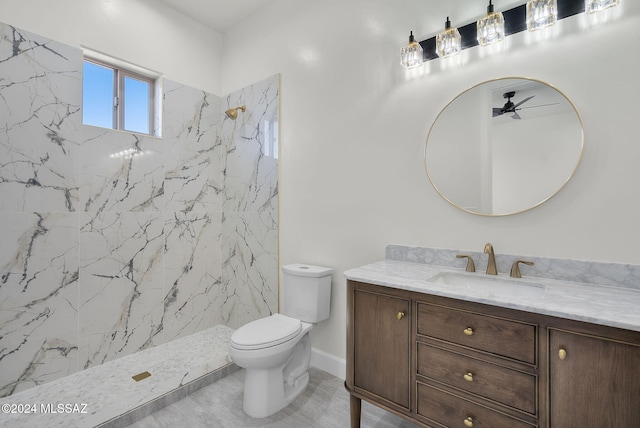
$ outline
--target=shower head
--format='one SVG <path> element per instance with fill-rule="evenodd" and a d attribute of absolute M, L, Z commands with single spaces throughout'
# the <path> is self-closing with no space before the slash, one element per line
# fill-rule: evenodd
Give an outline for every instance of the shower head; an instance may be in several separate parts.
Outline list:
<path fill-rule="evenodd" d="M 247 111 L 246 110 L 246 105 L 242 105 L 234 108 L 229 109 L 225 111 L 226 116 L 233 120 L 236 120 L 238 115 L 238 110 L 240 110 L 243 112 Z"/>

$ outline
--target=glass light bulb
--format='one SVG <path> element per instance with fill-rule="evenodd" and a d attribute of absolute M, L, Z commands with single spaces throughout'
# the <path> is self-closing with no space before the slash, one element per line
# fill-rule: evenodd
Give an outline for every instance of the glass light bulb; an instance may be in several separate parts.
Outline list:
<path fill-rule="evenodd" d="M 449 18 L 447 18 L 445 30 L 436 36 L 436 52 L 440 58 L 444 58 L 459 54 L 461 49 L 461 37 L 457 28 L 452 28 L 450 24 Z"/>
<path fill-rule="evenodd" d="M 420 44 L 416 42 L 411 31 L 409 40 L 409 44 L 401 49 L 401 65 L 405 67 L 406 69 L 410 69 L 422 66 L 424 60 L 423 57 L 423 50 Z"/>
<path fill-rule="evenodd" d="M 615 6 L 619 4 L 619 0 L 585 0 L 585 11 L 588 13 L 595 13 L 609 8 Z"/>
<path fill-rule="evenodd" d="M 554 25 L 557 20 L 557 0 L 528 0 L 526 7 L 526 15 L 527 27 L 530 32 Z"/>
<path fill-rule="evenodd" d="M 491 0 L 487 9 L 487 15 L 483 18 L 477 21 L 477 39 L 480 45 L 484 46 L 502 41 L 505 36 L 504 18 L 502 12 L 494 12 Z"/>

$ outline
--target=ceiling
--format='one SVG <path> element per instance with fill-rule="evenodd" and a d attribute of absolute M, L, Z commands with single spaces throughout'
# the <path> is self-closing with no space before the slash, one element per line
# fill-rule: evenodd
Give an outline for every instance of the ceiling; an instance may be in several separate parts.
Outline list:
<path fill-rule="evenodd" d="M 214 30 L 220 33 L 225 33 L 237 24 L 253 14 L 274 0 L 158 0 Z"/>

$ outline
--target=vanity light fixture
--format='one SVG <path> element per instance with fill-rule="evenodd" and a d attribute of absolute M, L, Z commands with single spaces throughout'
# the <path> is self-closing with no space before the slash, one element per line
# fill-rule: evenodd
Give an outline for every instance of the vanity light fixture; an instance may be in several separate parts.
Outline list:
<path fill-rule="evenodd" d="M 526 16 L 527 28 L 529 31 L 533 31 L 545 28 L 556 24 L 558 11 L 557 0 L 529 0 L 526 5 Z"/>
<path fill-rule="evenodd" d="M 609 8 L 615 6 L 619 4 L 619 0 L 585 0 L 585 11 L 588 13 L 595 13 Z"/>
<path fill-rule="evenodd" d="M 414 35 L 411 30 L 409 40 L 409 44 L 401 49 L 401 65 L 407 69 L 411 69 L 422 66 L 423 62 L 423 49 L 419 43 L 415 41 Z"/>
<path fill-rule="evenodd" d="M 503 19 L 493 16 L 494 21 L 502 20 L 504 25 L 503 38 L 526 30 L 533 31 L 552 25 L 557 21 L 586 12 L 592 13 L 607 9 L 619 4 L 621 0 L 530 0 L 510 9 L 497 13 Z M 448 16 L 445 31 L 427 39 L 418 42 L 423 51 L 423 62 L 454 55 L 465 49 L 471 48 L 485 43 L 489 44 L 490 37 L 490 25 L 485 25 L 494 12 L 492 0 L 490 0 L 487 13 L 484 17 L 457 28 L 452 28 Z M 404 54 L 409 45 L 401 50 L 402 59 L 401 63 L 405 68 Z M 410 35 L 410 45 L 414 40 Z"/>
<path fill-rule="evenodd" d="M 461 37 L 457 28 L 451 27 L 451 23 L 448 16 L 445 25 L 445 30 L 436 36 L 436 52 L 440 58 L 445 58 L 459 54 L 461 49 Z"/>
<path fill-rule="evenodd" d="M 477 37 L 478 43 L 482 46 L 486 46 L 504 40 L 505 34 L 505 23 L 503 14 L 500 12 L 495 12 L 492 0 L 490 0 L 487 9 L 487 15 L 479 20 L 477 22 Z"/>

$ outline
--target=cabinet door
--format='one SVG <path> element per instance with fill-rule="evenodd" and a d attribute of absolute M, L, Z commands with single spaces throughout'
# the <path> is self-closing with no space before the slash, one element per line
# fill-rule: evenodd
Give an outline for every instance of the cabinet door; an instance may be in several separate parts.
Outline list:
<path fill-rule="evenodd" d="M 360 290 L 356 290 L 354 294 L 354 318 L 353 322 L 354 342 L 354 382 L 355 386 L 408 409 L 410 400 L 410 363 L 411 353 L 410 342 L 411 338 L 410 329 L 410 300 Z"/>
<path fill-rule="evenodd" d="M 549 334 L 549 348 L 550 428 L 591 427 L 626 428 L 637 426 L 640 422 L 640 346 L 591 336 L 550 329 Z"/>

